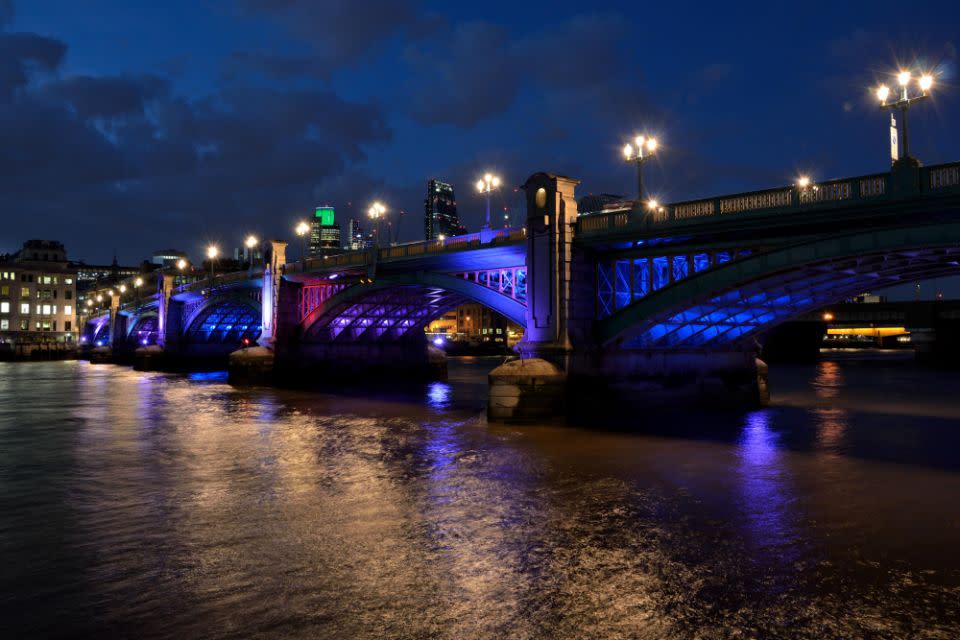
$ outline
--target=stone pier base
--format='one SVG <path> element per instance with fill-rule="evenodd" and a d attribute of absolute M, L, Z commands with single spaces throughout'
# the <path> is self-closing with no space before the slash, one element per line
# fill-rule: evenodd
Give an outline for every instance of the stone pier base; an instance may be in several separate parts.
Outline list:
<path fill-rule="evenodd" d="M 635 410 L 692 406 L 715 408 L 755 408 L 769 404 L 768 366 L 752 352 L 667 352 L 622 350 L 576 357 L 571 362 L 570 386 L 577 391 L 572 395 L 573 415 L 586 416 L 600 413 L 625 414 Z"/>
<path fill-rule="evenodd" d="M 260 346 L 237 350 L 230 354 L 228 370 L 228 379 L 231 384 L 240 385 L 249 385 L 268 384 L 273 382 L 274 373 L 275 355 L 272 349 Z"/>
<path fill-rule="evenodd" d="M 113 362 L 113 356 L 112 349 L 107 346 L 102 346 L 100 347 L 96 347 L 90 350 L 88 356 L 89 362 L 92 364 L 108 364 Z"/>
<path fill-rule="evenodd" d="M 520 422 L 540 420 L 563 415 L 566 407 L 567 375 L 560 367 L 548 361 L 537 358 L 512 360 L 491 371 L 488 377 L 489 383 L 489 394 L 487 412 L 489 421 Z"/>
<path fill-rule="evenodd" d="M 144 347 L 138 348 L 134 351 L 133 358 L 133 366 L 135 370 L 146 371 L 161 371 L 165 369 L 166 360 L 164 352 L 162 347 L 158 345 L 151 345 Z"/>

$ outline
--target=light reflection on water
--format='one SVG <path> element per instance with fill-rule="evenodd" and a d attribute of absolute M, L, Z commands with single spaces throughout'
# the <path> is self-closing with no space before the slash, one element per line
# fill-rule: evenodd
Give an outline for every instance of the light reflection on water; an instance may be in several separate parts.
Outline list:
<path fill-rule="evenodd" d="M 486 363 L 451 363 L 451 382 L 425 385 L 420 393 L 383 398 L 230 387 L 216 376 L 182 377 L 77 363 L 0 364 L 0 548 L 6 561 L 0 577 L 0 614 L 13 636 L 186 637 L 650 637 L 956 637 L 960 618 L 960 560 L 956 555 L 960 458 L 952 415 L 936 419 L 941 394 L 951 393 L 958 378 L 921 371 L 858 370 L 835 362 L 783 371 L 773 387 L 790 402 L 742 415 L 677 416 L 646 434 L 642 415 L 628 418 L 640 433 L 612 433 L 544 425 L 490 427 L 482 413 Z M 915 387 L 913 403 L 889 421 L 861 400 L 859 384 L 883 395 L 908 379 Z"/>

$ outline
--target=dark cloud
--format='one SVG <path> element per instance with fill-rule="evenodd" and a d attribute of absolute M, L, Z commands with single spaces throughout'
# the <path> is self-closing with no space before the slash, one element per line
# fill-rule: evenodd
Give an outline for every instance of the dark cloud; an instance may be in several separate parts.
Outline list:
<path fill-rule="evenodd" d="M 234 52 L 227 58 L 222 66 L 222 74 L 225 79 L 232 81 L 246 78 L 252 73 L 274 80 L 286 80 L 301 78 L 326 77 L 329 68 L 323 61 L 312 55 L 282 55 L 259 51 L 241 51 Z"/>
<path fill-rule="evenodd" d="M 366 158 L 366 146 L 385 142 L 392 136 L 381 108 L 377 104 L 351 102 L 326 89 L 287 90 L 258 87 L 229 87 L 194 99 L 174 94 L 167 79 L 156 75 L 68 75 L 59 68 L 67 47 L 61 42 L 32 34 L 0 33 L 0 70 L 11 89 L 0 102 L 0 210 L 17 214 L 26 235 L 54 235 L 73 245 L 75 255 L 106 237 L 123 237 L 122 257 L 138 259 L 155 246 L 182 246 L 190 250 L 208 238 L 236 235 L 239 229 L 253 229 L 265 234 L 285 231 L 291 214 L 313 203 L 318 183 L 342 174 Z"/>
<path fill-rule="evenodd" d="M 382 46 L 384 42 L 400 34 L 415 37 L 431 29 L 433 19 L 425 14 L 423 0 L 238 0 L 241 11 L 248 15 L 270 17 L 310 46 L 315 55 L 312 68 L 325 74 L 336 67 L 357 62 Z M 274 59 L 267 65 L 273 68 L 282 61 Z M 266 59 L 259 56 L 261 63 Z"/>
<path fill-rule="evenodd" d="M 9 98 L 16 90 L 26 86 L 34 74 L 55 71 L 60 65 L 68 48 L 62 41 L 30 33 L 8 33 L 0 32 L 0 99 Z"/>
<path fill-rule="evenodd" d="M 443 38 L 439 38 L 408 48 L 405 58 L 414 73 L 410 92 L 414 117 L 423 124 L 451 124 L 462 127 L 470 127 L 509 110 L 525 91 L 546 103 L 556 101 L 594 104 L 587 115 L 618 101 L 628 109 L 642 93 L 638 89 L 640 78 L 624 62 L 629 33 L 623 20 L 616 15 L 592 14 L 573 17 L 557 24 L 546 25 L 543 29 L 517 37 L 502 26 L 484 22 L 460 23 Z"/>

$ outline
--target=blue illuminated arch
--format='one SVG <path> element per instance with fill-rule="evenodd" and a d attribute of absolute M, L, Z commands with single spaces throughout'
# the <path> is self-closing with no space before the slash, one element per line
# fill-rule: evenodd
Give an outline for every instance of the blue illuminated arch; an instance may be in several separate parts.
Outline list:
<path fill-rule="evenodd" d="M 210 299 L 200 306 L 185 323 L 184 337 L 188 343 L 211 344 L 239 344 L 245 341 L 252 343 L 259 338 L 261 331 L 262 314 L 260 304 L 251 298 L 240 295 L 230 295 Z"/>
<path fill-rule="evenodd" d="M 748 343 L 755 335 L 791 318 L 851 297 L 865 290 L 891 286 L 899 283 L 960 274 L 960 223 L 865 232 L 809 242 L 751 256 L 690 276 L 675 284 L 649 294 L 598 323 L 597 335 L 602 344 L 619 344 L 627 348 L 658 349 L 700 349 Z"/>
<path fill-rule="evenodd" d="M 304 318 L 300 324 L 300 333 L 305 341 L 342 341 L 399 339 L 419 335 L 429 322 L 457 306 L 472 301 L 483 305 L 501 314 L 516 324 L 525 326 L 525 305 L 482 284 L 449 275 L 422 272 L 407 275 L 378 278 L 375 282 L 350 286 L 320 305 Z"/>

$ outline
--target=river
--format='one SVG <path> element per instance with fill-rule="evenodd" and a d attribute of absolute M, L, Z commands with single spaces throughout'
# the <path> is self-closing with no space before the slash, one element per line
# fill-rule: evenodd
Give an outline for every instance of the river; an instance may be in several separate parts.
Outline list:
<path fill-rule="evenodd" d="M 836 353 L 817 365 L 772 367 L 773 407 L 748 413 L 679 411 L 625 416 L 619 425 L 490 427 L 483 416 L 487 372 L 496 361 L 465 358 L 451 363 L 449 382 L 397 389 L 330 393 L 230 387 L 221 374 L 170 375 L 81 362 L 0 363 L 0 628 L 6 637 L 238 638 L 958 638 L 960 632 L 960 372 L 923 369 L 895 355 L 864 359 Z"/>

